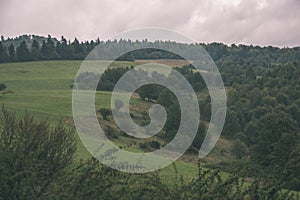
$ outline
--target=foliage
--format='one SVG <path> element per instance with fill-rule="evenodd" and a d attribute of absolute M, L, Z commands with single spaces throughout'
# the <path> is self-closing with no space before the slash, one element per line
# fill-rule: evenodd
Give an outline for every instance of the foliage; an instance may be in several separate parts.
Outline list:
<path fill-rule="evenodd" d="M 117 171 L 103 165 L 94 159 L 88 160 L 75 161 L 74 159 L 76 148 L 75 138 L 73 132 L 63 127 L 61 124 L 53 127 L 48 125 L 47 121 L 35 121 L 28 113 L 20 119 L 3 108 L 1 112 L 0 141 L 0 178 L 0 198 L 7 199 L 80 199 L 84 198 L 97 199 L 292 199 L 293 197 L 290 193 L 281 191 L 281 186 L 274 180 L 265 181 L 257 179 L 252 183 L 246 182 L 235 176 L 222 177 L 219 171 L 203 169 L 198 165 L 198 176 L 191 181 L 185 181 L 176 177 L 173 181 L 174 185 L 164 182 L 158 172 L 143 174 L 130 174 Z M 157 147 L 157 143 L 149 143 L 153 148 Z"/>
<path fill-rule="evenodd" d="M 239 140 L 234 141 L 233 145 L 231 150 L 234 155 L 235 155 L 236 159 L 241 159 L 249 154 L 249 151 L 247 145 L 242 141 L 238 139 Z"/>
<path fill-rule="evenodd" d="M 251 168 L 246 176 L 272 177 L 281 180 L 284 185 L 288 188 L 297 190 L 300 182 L 300 177 L 298 173 L 293 173 L 290 169 L 292 163 L 299 158 L 295 151 L 298 147 L 300 143 L 299 124 L 299 101 L 300 97 L 299 88 L 299 83 L 300 68 L 298 62 L 294 62 L 283 65 L 275 65 L 268 69 L 261 71 L 263 77 L 254 79 L 249 79 L 241 84 L 234 83 L 229 89 L 228 114 L 223 131 L 227 137 L 231 137 L 235 136 L 237 132 L 242 131 L 243 135 L 242 143 L 234 144 L 234 146 L 245 150 L 249 149 L 251 165 L 256 171 L 254 174 Z M 226 70 L 231 72 L 226 75 L 230 79 L 237 76 L 239 72 L 235 71 L 231 71 L 229 66 Z M 299 171 L 300 169 L 297 164 L 293 164 L 293 170 Z M 293 178 L 286 174 L 282 174 L 284 171 L 288 173 L 293 174 Z M 238 173 L 244 170 L 239 169 L 237 170 L 230 170 Z M 240 69 L 241 72 L 245 70 L 246 73 L 249 69 Z M 236 154 L 240 151 L 236 150 Z"/>
<path fill-rule="evenodd" d="M 102 108 L 99 110 L 99 114 L 100 113 L 104 120 L 108 120 L 108 118 L 107 118 L 110 114 L 111 116 L 111 110 L 110 110 L 106 108 Z"/>
<path fill-rule="evenodd" d="M 44 122 L 35 122 L 29 115 L 20 120 L 6 111 L 2 113 L 1 123 L 0 182 L 2 198 L 74 198 L 100 198 L 115 199 L 120 198 L 137 199 L 141 198 L 166 199 L 199 199 L 203 198 L 214 199 L 279 199 L 290 198 L 280 188 L 299 190 L 300 186 L 299 144 L 300 110 L 300 83 L 299 48 L 285 48 L 226 45 L 214 43 L 203 45 L 217 63 L 228 93 L 228 109 L 226 121 L 222 135 L 233 142 L 231 151 L 237 159 L 233 162 L 220 164 L 222 170 L 253 180 L 242 186 L 241 180 L 234 176 L 224 180 L 217 171 L 199 171 L 200 176 L 190 182 L 178 183 L 175 189 L 164 183 L 156 174 L 135 176 L 131 176 L 117 172 L 100 165 L 97 161 L 83 161 L 78 164 L 73 162 L 73 155 L 60 151 L 61 146 L 67 148 L 67 142 L 55 133 L 60 131 L 64 136 L 69 131 L 61 126 L 52 129 Z M 69 43 L 63 36 L 60 42 L 50 36 L 42 39 L 23 38 L 25 42 L 9 40 L 0 42 L 0 62 L 11 62 L 35 60 L 74 59 L 83 59 L 91 49 L 97 45 L 108 50 L 102 54 L 103 59 L 109 59 L 112 51 L 118 52 L 121 45 L 139 45 L 138 42 L 126 41 L 102 41 L 80 42 L 76 39 Z M 28 88 L 39 88 L 39 84 L 46 84 L 58 98 L 69 99 L 69 90 L 64 85 L 69 85 L 75 73 L 75 68 L 65 68 L 69 73 L 65 73 L 60 84 L 54 79 L 25 82 L 22 77 L 29 71 L 36 77 L 40 75 L 34 63 L 22 63 L 18 70 L 12 69 L 3 64 L 3 69 L 17 77 L 14 83 L 2 73 L 1 77 L 11 87 L 15 86 L 17 93 L 5 100 L 11 107 L 14 103 L 27 106 L 26 101 L 36 105 L 30 107 L 43 113 L 47 111 L 54 115 L 65 114 L 69 104 L 60 101 L 59 106 L 54 104 L 51 95 L 46 94 L 42 100 L 47 100 L 47 104 L 38 104 L 28 97 L 32 95 L 43 95 L 35 90 L 29 91 Z M 168 118 L 160 139 L 168 141 L 175 137 L 180 119 L 180 110 L 176 97 L 168 90 L 151 84 L 137 91 L 143 99 L 152 100 L 166 107 Z M 111 91 L 119 78 L 132 67 L 111 68 L 103 73 L 98 86 L 98 90 Z M 166 52 L 148 49 L 143 51 L 135 51 L 118 59 L 122 60 L 165 58 L 179 58 Z M 175 69 L 186 77 L 196 92 L 202 92 L 206 88 L 200 74 L 193 71 L 191 65 Z M 205 95 L 200 100 L 201 120 L 210 121 L 211 112 L 211 99 Z M 191 148 L 200 148 L 207 127 L 201 123 L 195 140 Z M 166 47 L 177 48 L 184 52 L 198 44 L 188 45 L 165 42 L 157 42 Z M 99 80 L 99 74 L 85 73 L 79 76 L 78 81 Z M 117 135 L 112 127 L 107 127 L 108 137 L 113 138 Z M 58 155 L 66 155 L 70 157 L 69 162 L 62 161 Z M 145 144 L 147 148 L 156 148 L 158 144 Z M 125 184 L 129 184 L 131 193 L 125 191 Z M 117 110 L 123 106 L 120 102 L 115 102 Z M 56 106 L 57 113 L 50 111 Z M 73 145 L 73 138 L 67 140 Z M 106 111 L 102 117 L 107 119 Z M 51 64 L 55 71 L 56 64 Z M 53 89 L 61 89 L 60 93 Z M 128 67 L 132 63 L 123 65 Z"/>
<path fill-rule="evenodd" d="M 0 83 L 0 91 L 2 91 L 6 89 L 7 87 L 4 83 Z"/>
<path fill-rule="evenodd" d="M 0 62 L 28 61 L 31 60 L 51 60 L 55 59 L 64 60 L 83 60 L 94 47 L 98 46 L 101 53 L 98 59 L 108 60 L 113 59 L 113 55 L 119 55 L 123 49 L 128 49 L 135 47 L 139 49 L 146 44 L 151 45 L 157 48 L 149 48 L 133 51 L 119 57 L 117 60 L 122 61 L 132 61 L 138 59 L 183 59 L 175 54 L 171 53 L 174 49 L 178 50 L 184 55 L 193 55 L 187 59 L 194 60 L 196 55 L 189 53 L 192 50 L 197 50 L 201 44 L 220 68 L 229 67 L 231 71 L 239 71 L 240 68 L 247 68 L 247 73 L 242 76 L 229 77 L 228 82 L 232 83 L 234 82 L 249 81 L 254 80 L 260 70 L 253 70 L 251 66 L 259 66 L 262 68 L 267 68 L 273 63 L 279 63 L 284 64 L 290 61 L 300 61 L 299 47 L 291 48 L 263 47 L 256 46 L 236 45 L 228 46 L 220 43 L 200 44 L 182 44 L 169 41 L 159 41 L 151 42 L 146 40 L 138 41 L 125 40 L 123 39 L 110 41 L 90 40 L 92 41 L 79 42 L 76 37 L 72 42 L 68 41 L 62 36 L 59 41 L 49 35 L 47 38 L 34 35 L 23 35 L 16 38 L 11 38 L 1 41 L 0 48 Z M 12 47 L 17 48 L 22 46 L 18 55 L 14 55 Z M 170 49 L 170 52 L 159 49 L 161 46 L 166 49 Z M 24 49 L 26 45 L 30 54 Z"/>
<path fill-rule="evenodd" d="M 48 189 L 53 184 L 62 176 L 73 161 L 76 148 L 76 144 L 73 132 L 70 130 L 65 128 L 60 124 L 54 127 L 50 127 L 46 121 L 36 121 L 27 113 L 21 119 L 17 119 L 15 115 L 7 111 L 3 107 L 0 114 L 0 174 L 1 178 L 0 185 L 0 198 L 9 199 L 19 199 L 24 198 L 28 199 L 41 197 Z"/>

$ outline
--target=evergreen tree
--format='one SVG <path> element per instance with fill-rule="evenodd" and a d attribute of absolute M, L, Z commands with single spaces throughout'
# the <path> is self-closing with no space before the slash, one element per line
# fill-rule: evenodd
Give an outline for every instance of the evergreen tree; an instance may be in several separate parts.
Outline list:
<path fill-rule="evenodd" d="M 0 63 L 3 63 L 8 61 L 8 59 L 7 50 L 5 46 L 3 46 L 1 40 L 0 43 Z"/>
<path fill-rule="evenodd" d="M 0 63 L 3 63 L 4 61 L 3 56 L 2 58 L 2 54 L 4 53 L 4 45 L 3 47 L 1 40 L 0 43 Z"/>
<path fill-rule="evenodd" d="M 30 55 L 30 53 L 26 45 L 25 41 L 22 41 L 18 47 L 17 46 L 16 53 L 16 57 L 17 61 L 27 61 L 31 60 Z"/>
<path fill-rule="evenodd" d="M 41 54 L 43 59 L 48 60 L 53 60 L 58 59 L 58 55 L 56 51 L 55 45 L 50 35 L 48 35 L 47 41 L 43 41 L 43 43 L 41 49 Z"/>
<path fill-rule="evenodd" d="M 62 35 L 61 40 L 61 41 L 57 43 L 56 48 L 56 50 L 58 54 L 59 58 L 64 60 L 67 59 L 72 59 L 70 48 L 69 44 L 68 46 L 68 42 Z"/>
<path fill-rule="evenodd" d="M 268 167 L 279 170 L 282 170 L 288 160 L 290 154 L 299 141 L 299 136 L 295 122 L 290 115 L 282 111 L 283 110 L 274 109 L 259 119 L 256 123 L 258 137 L 257 144 L 255 144 L 252 154 L 252 159 L 256 162 Z"/>
<path fill-rule="evenodd" d="M 31 52 L 31 56 L 33 60 L 39 60 L 40 58 L 40 47 L 38 42 L 36 41 L 38 40 L 34 40 L 32 41 Z"/>
<path fill-rule="evenodd" d="M 11 43 L 8 50 L 9 61 L 12 62 L 15 60 L 15 48 L 13 44 Z"/>
<path fill-rule="evenodd" d="M 83 45 L 79 43 L 79 42 L 76 37 L 74 41 L 71 45 L 73 53 L 73 59 L 77 60 L 78 59 L 84 59 L 85 55 Z"/>

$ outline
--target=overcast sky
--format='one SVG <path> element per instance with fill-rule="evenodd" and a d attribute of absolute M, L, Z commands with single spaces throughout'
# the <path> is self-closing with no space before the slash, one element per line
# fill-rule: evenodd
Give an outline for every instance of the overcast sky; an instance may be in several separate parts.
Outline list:
<path fill-rule="evenodd" d="M 199 42 L 221 42 L 229 44 L 234 43 L 252 44 L 256 45 L 291 46 L 300 46 L 300 0 L 185 0 L 0 0 L 0 34 L 6 37 L 14 37 L 23 34 L 50 35 L 60 38 L 61 34 L 67 38 L 72 40 L 76 37 L 80 40 L 88 40 L 95 39 L 99 36 L 103 40 L 115 34 L 124 31 L 140 27 L 161 27 L 175 30 L 185 34 Z"/>

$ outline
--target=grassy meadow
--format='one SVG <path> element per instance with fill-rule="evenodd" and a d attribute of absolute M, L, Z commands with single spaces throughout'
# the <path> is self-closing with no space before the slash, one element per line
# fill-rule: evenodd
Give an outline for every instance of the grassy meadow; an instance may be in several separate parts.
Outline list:
<path fill-rule="evenodd" d="M 0 93 L 0 104 L 5 106 L 8 110 L 11 110 L 21 117 L 27 111 L 38 119 L 43 119 L 47 118 L 53 124 L 62 119 L 71 123 L 72 115 L 72 90 L 71 86 L 82 61 L 44 61 L 42 62 L 28 62 L 16 63 L 0 64 L 0 82 L 7 84 L 7 89 L 5 93 Z M 197 172 L 197 166 L 191 162 L 180 160 L 176 162 L 177 172 L 190 180 Z M 110 107 L 110 92 L 97 92 L 96 100 L 97 104 L 96 107 Z M 90 156 L 78 138 L 78 158 L 87 158 Z M 134 66 L 145 62 L 147 61 L 130 62 L 116 61 L 113 67 L 123 66 Z M 174 171 L 174 166 L 170 166 L 162 170 L 162 174 L 171 176 Z M 123 142 L 121 138 L 113 142 L 121 145 Z M 134 104 L 143 104 L 141 100 L 134 100 Z M 134 147 L 129 147 L 128 150 L 135 151 L 139 151 Z M 173 61 L 171 64 L 175 65 Z"/>

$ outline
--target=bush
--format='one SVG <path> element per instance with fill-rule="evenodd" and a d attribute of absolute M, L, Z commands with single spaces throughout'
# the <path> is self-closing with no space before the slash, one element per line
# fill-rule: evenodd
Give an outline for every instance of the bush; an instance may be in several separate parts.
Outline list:
<path fill-rule="evenodd" d="M 0 86 L 0 91 L 2 91 L 6 89 L 8 87 L 3 83 L 1 83 Z"/>
<path fill-rule="evenodd" d="M 107 126 L 105 129 L 105 133 L 108 138 L 118 138 L 118 135 L 120 135 L 120 132 L 119 132 L 115 129 L 110 126 Z"/>
<path fill-rule="evenodd" d="M 231 152 L 235 155 L 236 159 L 241 159 L 246 156 L 248 156 L 249 152 L 247 145 L 245 143 L 238 139 L 239 140 L 235 140 L 231 149 Z"/>
<path fill-rule="evenodd" d="M 29 114 L 27 114 L 19 120 L 15 114 L 8 112 L 3 107 L 0 113 L 0 199 L 39 199 L 43 195 L 48 192 L 51 187 L 56 185 L 56 181 L 63 176 L 67 169 L 73 161 L 76 149 L 76 140 L 72 130 L 66 129 L 60 123 L 56 126 L 52 127 L 45 121 L 36 122 Z"/>
<path fill-rule="evenodd" d="M 141 149 L 146 149 L 144 150 L 148 149 L 148 144 L 146 143 L 140 143 L 139 146 Z"/>
<path fill-rule="evenodd" d="M 151 148 L 158 149 L 160 148 L 160 143 L 157 141 L 150 141 L 149 144 Z"/>
<path fill-rule="evenodd" d="M 99 111 L 99 112 L 103 118 L 104 120 L 108 120 L 108 118 L 107 118 L 111 113 L 111 111 L 109 109 L 105 108 L 101 108 Z"/>

